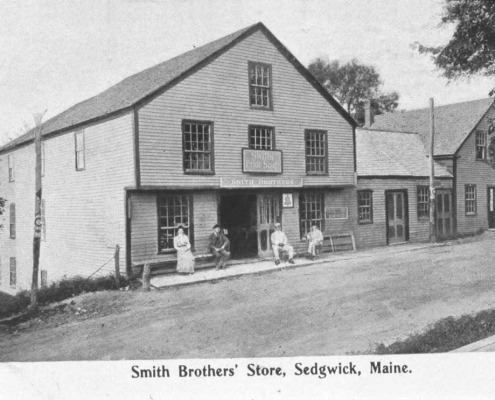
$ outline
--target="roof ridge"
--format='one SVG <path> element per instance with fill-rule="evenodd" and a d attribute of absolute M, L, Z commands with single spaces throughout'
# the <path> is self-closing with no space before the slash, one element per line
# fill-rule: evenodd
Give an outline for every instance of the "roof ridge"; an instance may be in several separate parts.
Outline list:
<path fill-rule="evenodd" d="M 460 102 L 437 105 L 434 106 L 435 109 L 441 108 L 445 108 L 451 106 L 458 106 L 463 104 L 488 101 L 488 100 L 495 101 L 495 98 L 490 97 L 486 97 L 486 98 L 477 99 L 464 101 Z M 410 112 L 419 111 L 429 110 L 429 107 L 424 107 L 420 108 L 416 108 L 408 110 L 404 110 L 394 111 L 390 113 L 380 114 L 375 115 L 375 117 L 379 117 L 391 114 L 402 114 Z"/>

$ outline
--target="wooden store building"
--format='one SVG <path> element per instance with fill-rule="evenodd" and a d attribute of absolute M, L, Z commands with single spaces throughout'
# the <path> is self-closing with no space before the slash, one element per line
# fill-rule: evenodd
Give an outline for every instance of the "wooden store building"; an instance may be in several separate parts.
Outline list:
<path fill-rule="evenodd" d="M 184 225 L 197 255 L 206 253 L 208 237 L 214 224 L 221 223 L 228 232 L 234 257 L 271 257 L 269 238 L 274 222 L 279 221 L 296 249 L 306 246 L 301 238 L 315 221 L 327 234 L 352 231 L 357 217 L 356 188 L 355 122 L 275 36 L 263 24 L 258 23 L 129 77 L 100 94 L 76 105 L 43 123 L 43 237 L 40 265 L 45 283 L 73 275 L 88 276 L 111 256 L 116 245 L 121 247 L 121 263 L 131 275 L 132 268 L 146 261 L 174 259 L 173 238 L 178 225 Z M 0 288 L 12 292 L 29 286 L 32 261 L 32 220 L 34 213 L 34 135 L 31 131 L 0 148 L 0 195 L 7 199 L 3 225 L 11 228 L 0 236 Z"/>

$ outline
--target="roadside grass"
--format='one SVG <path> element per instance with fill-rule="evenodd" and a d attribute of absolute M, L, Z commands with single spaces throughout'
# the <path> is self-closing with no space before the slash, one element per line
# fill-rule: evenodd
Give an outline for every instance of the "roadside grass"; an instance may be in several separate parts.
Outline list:
<path fill-rule="evenodd" d="M 88 279 L 81 277 L 66 278 L 53 283 L 49 286 L 39 289 L 38 296 L 38 302 L 41 306 L 52 303 L 58 302 L 86 292 L 93 292 L 105 290 L 117 290 L 122 287 L 129 286 L 129 281 L 124 277 L 120 277 L 120 287 L 117 287 L 116 278 L 112 275 Z M 3 318 L 18 314 L 26 310 L 30 303 L 30 291 L 25 290 L 17 293 L 14 297 L 0 292 L 0 318 Z"/>
<path fill-rule="evenodd" d="M 429 327 L 422 333 L 412 335 L 403 340 L 395 342 L 387 346 L 383 344 L 379 344 L 372 350 L 372 354 L 403 354 L 426 353 L 437 353 L 448 352 L 466 345 L 486 338 L 495 334 L 495 309 L 490 309 L 471 315 L 464 315 L 458 318 L 450 317 L 445 318 L 438 321 Z"/>

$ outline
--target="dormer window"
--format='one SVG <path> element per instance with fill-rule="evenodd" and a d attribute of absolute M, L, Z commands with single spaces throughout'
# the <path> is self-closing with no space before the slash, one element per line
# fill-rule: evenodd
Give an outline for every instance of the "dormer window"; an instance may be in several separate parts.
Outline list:
<path fill-rule="evenodd" d="M 272 87 L 271 70 L 271 65 L 259 63 L 249 62 L 249 79 L 250 101 L 250 106 L 253 108 L 268 109 L 272 109 L 272 95 L 271 91 Z"/>

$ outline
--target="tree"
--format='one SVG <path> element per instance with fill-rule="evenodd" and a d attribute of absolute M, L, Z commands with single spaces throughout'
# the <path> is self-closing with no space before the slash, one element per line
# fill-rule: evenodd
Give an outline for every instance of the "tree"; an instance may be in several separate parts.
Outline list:
<path fill-rule="evenodd" d="M 445 12 L 442 18 L 442 24 L 455 24 L 454 31 L 452 38 L 446 45 L 437 47 L 429 47 L 416 43 L 420 53 L 432 54 L 435 65 L 443 71 L 443 75 L 450 80 L 468 77 L 474 75 L 495 76 L 495 0 L 445 0 Z M 488 132 L 491 136 L 489 145 L 490 163 L 495 169 L 495 127 L 493 123 Z M 495 94 L 495 87 L 488 93 L 489 97 Z"/>
<path fill-rule="evenodd" d="M 347 111 L 355 116 L 358 121 L 362 123 L 364 119 L 364 105 L 367 100 L 371 100 L 371 107 L 375 114 L 394 111 L 398 105 L 399 95 L 397 92 L 383 93 L 379 90 L 382 82 L 378 73 L 373 66 L 365 65 L 354 59 L 346 64 L 342 65 L 337 60 L 327 61 L 321 58 L 317 58 L 309 64 L 308 69 L 315 77 L 340 103 Z"/>
<path fill-rule="evenodd" d="M 453 36 L 446 45 L 437 47 L 429 47 L 416 43 L 420 53 L 428 53 L 432 55 L 435 65 L 443 71 L 443 75 L 449 79 L 454 79 L 476 75 L 491 76 L 495 75 L 495 1 L 491 0 L 445 0 L 445 11 L 441 21 L 445 25 L 455 24 Z"/>

